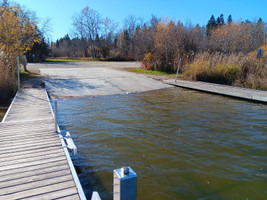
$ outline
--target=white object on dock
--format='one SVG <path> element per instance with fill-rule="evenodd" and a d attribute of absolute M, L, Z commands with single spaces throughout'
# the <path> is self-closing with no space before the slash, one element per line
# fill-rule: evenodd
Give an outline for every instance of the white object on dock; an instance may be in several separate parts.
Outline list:
<path fill-rule="evenodd" d="M 77 153 L 77 148 L 73 141 L 71 137 L 71 134 L 68 132 L 65 133 L 67 134 L 63 137 L 66 142 L 67 148 L 71 150 L 74 154 L 75 156 Z"/>

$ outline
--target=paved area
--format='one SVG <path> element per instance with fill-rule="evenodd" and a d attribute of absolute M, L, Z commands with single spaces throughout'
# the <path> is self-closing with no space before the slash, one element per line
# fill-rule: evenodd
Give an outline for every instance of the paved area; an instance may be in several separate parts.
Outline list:
<path fill-rule="evenodd" d="M 143 74 L 138 74 L 126 71 L 125 68 L 134 68 L 139 67 L 139 62 L 88 62 L 86 63 L 80 63 L 42 64 L 32 65 L 28 68 L 38 68 L 44 77 L 46 87 L 50 95 L 60 97 L 71 97 L 88 96 L 107 95 L 124 94 L 142 92 L 161 89 L 171 87 L 173 87 L 160 81 L 150 78 Z"/>
<path fill-rule="evenodd" d="M 267 91 L 256 90 L 252 89 L 236 87 L 211 83 L 203 82 L 198 81 L 198 82 L 187 81 L 181 80 L 177 80 L 177 83 L 173 80 L 165 80 L 164 82 L 172 85 L 189 89 L 192 89 L 207 92 L 223 95 L 235 97 L 245 99 L 257 101 L 267 103 Z"/>

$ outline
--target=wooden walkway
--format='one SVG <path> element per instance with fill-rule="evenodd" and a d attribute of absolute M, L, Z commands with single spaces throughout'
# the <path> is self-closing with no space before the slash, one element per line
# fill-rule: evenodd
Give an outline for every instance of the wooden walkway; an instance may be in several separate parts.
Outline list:
<path fill-rule="evenodd" d="M 164 82 L 168 84 L 184 88 L 190 89 L 207 92 L 217 94 L 234 97 L 244 99 L 262 102 L 267 104 L 267 91 L 264 91 L 251 89 L 236 87 L 225 85 L 210 83 L 197 81 L 197 82 L 190 81 L 178 80 L 176 82 L 173 80 L 165 80 Z"/>
<path fill-rule="evenodd" d="M 0 126 L 0 200 L 5 199 L 9 200 L 14 199 L 69 199 L 73 200 L 78 199 L 85 199 L 85 197 L 68 152 L 61 137 L 54 131 L 54 119 L 45 88 L 31 88 L 29 89 L 24 89 L 17 94 Z"/>

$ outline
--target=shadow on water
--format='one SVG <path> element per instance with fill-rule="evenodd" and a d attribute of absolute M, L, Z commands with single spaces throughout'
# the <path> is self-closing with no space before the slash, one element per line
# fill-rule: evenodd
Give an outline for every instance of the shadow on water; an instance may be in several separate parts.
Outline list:
<path fill-rule="evenodd" d="M 78 147 L 78 152 L 76 156 L 75 156 L 70 152 L 71 157 L 77 174 L 87 199 L 91 199 L 92 195 L 93 192 L 96 191 L 100 193 L 102 199 L 112 199 L 113 197 L 113 193 L 111 192 L 106 192 L 109 191 L 99 177 L 97 173 L 93 172 L 95 171 L 95 166 L 94 168 L 93 163 L 88 165 L 88 162 L 85 157 L 84 157 L 79 153 L 79 149 Z M 69 130 L 65 128 L 67 127 L 61 125 L 60 128 L 61 131 L 67 131 Z M 77 144 L 76 141 L 75 144 Z"/>
<path fill-rule="evenodd" d="M 134 169 L 138 176 L 138 199 L 235 199 L 267 199 L 266 187 L 267 167 L 267 129 L 266 125 L 267 117 L 267 105 L 242 101 L 236 99 L 181 89 L 175 89 L 163 90 L 127 95 L 120 95 L 66 99 L 58 99 L 59 111 L 59 123 L 64 129 L 70 131 L 78 148 L 78 157 L 74 158 L 74 164 L 78 166 L 82 172 L 79 176 L 89 199 L 93 190 L 98 191 L 102 199 L 112 199 L 112 170 L 129 165 Z"/>

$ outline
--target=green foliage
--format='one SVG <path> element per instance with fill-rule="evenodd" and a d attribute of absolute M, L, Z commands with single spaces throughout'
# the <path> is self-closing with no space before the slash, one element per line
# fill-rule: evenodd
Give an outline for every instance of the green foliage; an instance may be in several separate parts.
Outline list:
<path fill-rule="evenodd" d="M 23 81 L 27 80 L 31 78 L 33 78 L 39 75 L 38 73 L 32 71 L 26 70 L 27 71 L 21 70 L 20 71 L 20 75 L 21 81 Z"/>
<path fill-rule="evenodd" d="M 49 55 L 50 51 L 47 44 L 45 43 L 44 39 L 39 42 L 35 42 L 31 50 L 26 53 L 27 58 L 28 62 L 41 62 L 45 61 L 45 60 Z"/>
<path fill-rule="evenodd" d="M 173 73 L 164 72 L 155 70 L 150 70 L 138 68 L 133 68 L 135 69 L 131 69 L 129 70 L 134 72 L 148 74 L 160 75 L 164 75 L 173 77 L 177 75 Z M 180 77 L 182 77 L 181 73 L 179 76 Z"/>

